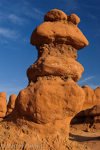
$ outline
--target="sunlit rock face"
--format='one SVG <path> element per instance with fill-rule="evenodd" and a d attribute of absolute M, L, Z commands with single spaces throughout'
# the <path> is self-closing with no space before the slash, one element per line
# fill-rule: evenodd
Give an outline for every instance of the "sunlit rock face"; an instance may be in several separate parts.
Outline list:
<path fill-rule="evenodd" d="M 57 120 L 66 120 L 67 124 L 69 124 L 71 119 L 76 113 L 80 111 L 85 98 L 85 94 L 82 88 L 78 86 L 76 82 L 80 79 L 82 74 L 84 70 L 83 66 L 78 62 L 76 61 L 77 55 L 77 50 L 81 49 L 88 45 L 88 41 L 80 30 L 77 26 L 80 21 L 79 17 L 74 14 L 68 16 L 60 10 L 55 9 L 48 12 L 44 17 L 44 22 L 35 29 L 32 34 L 31 39 L 31 44 L 37 47 L 38 53 L 38 59 L 33 65 L 29 67 L 27 71 L 27 75 L 29 82 L 28 87 L 20 92 L 16 101 L 15 108 L 19 110 L 21 114 L 28 116 L 32 121 L 41 124 L 41 123 L 45 124 L 53 122 Z M 67 132 L 69 132 L 66 127 Z"/>
<path fill-rule="evenodd" d="M 10 114 L 15 107 L 15 101 L 17 97 L 17 95 L 13 94 L 14 95 L 10 95 L 9 100 L 7 107 L 7 114 L 6 112 L 7 115 Z"/>
<path fill-rule="evenodd" d="M 80 30 L 77 26 L 80 21 L 79 17 L 74 14 L 68 16 L 60 10 L 54 9 L 47 13 L 44 17 L 44 22 L 35 29 L 32 34 L 30 43 L 36 47 L 38 51 L 38 58 L 34 64 L 29 67 L 27 71 L 27 75 L 29 82 L 28 86 L 24 89 L 20 91 L 18 96 L 15 102 L 15 107 L 10 116 L 15 116 L 16 119 L 18 114 L 25 117 L 30 121 L 33 122 L 35 127 L 38 131 L 37 134 L 44 140 L 48 133 L 49 140 L 53 140 L 58 134 L 60 143 L 62 138 L 63 140 L 68 139 L 69 129 L 69 125 L 71 120 L 75 114 L 79 112 L 82 108 L 83 103 L 85 98 L 85 94 L 83 89 L 78 86 L 76 82 L 80 79 L 82 74 L 84 70 L 83 66 L 78 62 L 76 61 L 77 57 L 77 51 L 83 48 L 88 45 L 88 41 Z M 57 150 L 61 147 L 56 147 Z"/>
<path fill-rule="evenodd" d="M 1 92 L 0 95 L 0 119 L 1 121 L 3 117 L 5 117 L 7 109 L 7 94 L 5 92 Z"/>

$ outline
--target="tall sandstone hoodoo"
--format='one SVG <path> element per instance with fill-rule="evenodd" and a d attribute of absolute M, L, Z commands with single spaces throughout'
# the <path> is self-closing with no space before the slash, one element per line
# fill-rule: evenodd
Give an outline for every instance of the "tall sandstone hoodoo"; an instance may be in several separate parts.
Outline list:
<path fill-rule="evenodd" d="M 35 29 L 32 34 L 31 39 L 31 44 L 37 47 L 38 53 L 38 59 L 33 65 L 29 67 L 27 71 L 27 75 L 29 82 L 28 87 L 20 92 L 18 96 L 15 104 L 15 108 L 23 115 L 27 116 L 32 121 L 38 124 L 46 124 L 51 123 L 50 130 L 57 124 L 61 124 L 61 126 L 57 127 L 55 133 L 61 134 L 61 128 L 63 128 L 64 132 L 67 133 L 70 131 L 68 129 L 70 121 L 75 114 L 79 112 L 82 108 L 83 103 L 85 98 L 85 94 L 83 89 L 78 86 L 76 82 L 80 79 L 82 74 L 84 70 L 83 66 L 78 62 L 76 61 L 77 55 L 77 51 L 83 48 L 88 45 L 88 41 L 80 30 L 77 26 L 80 20 L 74 13 L 68 16 L 63 12 L 55 9 L 48 12 L 44 17 L 44 22 Z M 60 123 L 63 122 L 63 126 L 62 123 Z"/>
<path fill-rule="evenodd" d="M 84 70 L 83 66 L 78 62 L 76 61 L 77 57 L 77 51 L 83 48 L 88 45 L 88 41 L 80 30 L 77 26 L 80 21 L 79 17 L 74 14 L 68 16 L 60 10 L 54 9 L 47 13 L 44 17 L 44 23 L 40 24 L 33 32 L 31 38 L 31 44 L 37 48 L 38 52 L 38 58 L 34 64 L 29 67 L 27 71 L 27 75 L 29 82 L 28 86 L 24 90 L 20 91 L 18 96 L 15 102 L 15 107 L 11 114 L 10 114 L 8 118 L 13 118 L 18 121 L 18 117 L 25 118 L 32 122 L 33 122 L 34 130 L 36 130 L 38 135 L 39 135 L 39 139 L 47 140 L 51 147 L 55 147 L 55 149 L 68 149 L 62 146 L 64 146 L 63 142 L 68 139 L 69 129 L 69 125 L 71 120 L 82 108 L 83 103 L 85 98 L 85 94 L 83 89 L 77 85 L 76 81 L 79 81 Z M 44 148 L 45 150 L 50 148 Z M 55 141 L 58 140 L 58 142 Z"/>
<path fill-rule="evenodd" d="M 32 34 L 31 39 L 31 44 L 37 47 L 38 53 L 38 59 L 33 65 L 28 68 L 27 72 L 27 76 L 29 80 L 29 84 L 28 87 L 20 92 L 16 101 L 15 108 L 19 110 L 20 113 L 29 117 L 33 121 L 40 124 L 40 122 L 44 124 L 59 121 L 66 120 L 67 125 L 70 121 L 70 120 L 75 114 L 81 110 L 84 100 L 85 96 L 84 92 L 81 87 L 78 86 L 76 82 L 81 78 L 82 73 L 84 69 L 80 63 L 76 61 L 77 55 L 77 50 L 81 49 L 88 45 L 88 41 L 87 40 L 77 26 L 80 20 L 77 15 L 72 15 L 66 16 L 66 14 L 59 10 L 54 9 L 50 11 L 46 14 L 44 18 L 44 22 L 35 29 Z"/>

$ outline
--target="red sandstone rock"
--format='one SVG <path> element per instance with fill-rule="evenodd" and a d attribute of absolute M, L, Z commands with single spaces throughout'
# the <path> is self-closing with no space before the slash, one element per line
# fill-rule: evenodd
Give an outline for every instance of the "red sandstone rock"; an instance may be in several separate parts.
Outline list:
<path fill-rule="evenodd" d="M 88 41 L 82 33 L 76 26 L 79 22 L 79 18 L 75 15 L 70 15 L 67 22 L 67 16 L 62 11 L 56 10 L 52 10 L 46 14 L 44 18 L 45 22 L 43 23 L 34 30 L 31 39 L 31 44 L 36 46 L 38 50 L 38 60 L 27 70 L 27 74 L 29 82 L 29 85 L 25 89 L 20 91 L 18 96 L 15 102 L 15 107 L 5 120 L 6 121 L 13 121 L 15 124 L 22 126 L 28 125 L 32 127 L 32 133 L 36 130 L 36 138 L 32 136 L 33 140 L 31 142 L 35 141 L 35 143 L 43 143 L 44 147 L 43 148 L 44 150 L 51 149 L 75 149 L 67 145 L 69 144 L 65 142 L 69 141 L 68 140 L 69 130 L 69 125 L 71 120 L 82 108 L 85 97 L 85 93 L 83 89 L 77 85 L 76 81 L 80 79 L 84 69 L 81 64 L 76 61 L 77 55 L 77 50 L 83 48 L 88 45 Z M 24 136 L 21 137 L 18 133 L 18 140 L 19 137 L 23 139 Z M 27 130 L 24 129 L 23 132 L 27 134 Z M 46 140 L 46 144 L 44 144 Z"/>
<path fill-rule="evenodd" d="M 35 122 L 39 124 L 43 124 L 52 123 L 58 120 L 65 120 L 69 122 L 74 115 L 81 110 L 84 101 L 85 95 L 84 90 L 75 83 L 77 81 L 80 79 L 84 69 L 76 60 L 77 56 L 77 49 L 80 49 L 88 45 L 88 42 L 80 30 L 75 26 L 79 23 L 79 18 L 75 15 L 70 15 L 67 23 L 66 19 L 65 14 L 58 10 L 52 10 L 46 14 L 44 18 L 45 22 L 43 23 L 34 30 L 31 39 L 31 43 L 37 47 L 38 51 L 38 60 L 27 70 L 27 74 L 29 82 L 28 87 L 20 92 L 16 100 L 15 107 L 15 111 L 17 111 L 21 114 L 28 117 L 30 120 Z M 66 128 L 67 133 L 68 129 L 69 124 Z"/>
<path fill-rule="evenodd" d="M 55 56 L 51 56 L 49 55 L 48 57 L 44 57 L 44 56 L 39 59 L 31 66 L 29 68 L 27 71 L 27 75 L 30 82 L 30 80 L 32 81 L 36 81 L 38 76 L 42 76 L 49 75 L 47 76 L 51 75 L 58 76 L 64 79 L 69 78 L 71 78 L 76 82 L 80 79 L 82 74 L 84 70 L 83 66 L 72 58 L 60 57 L 56 56 L 55 58 Z"/>
<path fill-rule="evenodd" d="M 54 21 L 67 20 L 67 16 L 63 11 L 55 9 L 51 10 L 44 16 L 44 21 Z"/>
<path fill-rule="evenodd" d="M 94 90 L 89 87 L 90 86 L 85 85 L 83 86 L 82 87 L 85 93 L 85 100 L 83 106 L 82 110 L 83 109 L 84 110 L 89 109 L 96 105 L 100 104 L 100 87 L 98 87 Z"/>
<path fill-rule="evenodd" d="M 70 14 L 72 15 L 69 15 L 67 20 L 72 22 L 73 24 L 78 25 L 79 21 L 80 23 L 80 19 L 77 15 L 73 14 Z"/>
<path fill-rule="evenodd" d="M 43 44 L 48 44 L 53 43 L 64 44 L 71 45 L 78 50 L 83 48 L 88 45 L 88 41 L 87 40 L 83 34 L 75 25 L 66 23 L 66 24 L 61 22 L 55 21 L 57 22 L 45 22 L 38 26 L 33 32 L 31 38 L 31 44 L 35 46 Z"/>
<path fill-rule="evenodd" d="M 88 110 L 84 111 L 85 116 L 100 116 L 100 104 L 98 105 L 96 105 L 91 108 L 92 109 L 86 109 Z"/>
<path fill-rule="evenodd" d="M 7 107 L 7 116 L 10 112 L 11 113 L 15 106 L 15 101 L 17 97 L 14 93 L 13 95 L 10 95 L 9 100 Z"/>
<path fill-rule="evenodd" d="M 7 109 L 7 103 L 6 96 L 7 96 L 5 92 L 1 92 L 0 95 L 0 118 L 1 118 L 5 117 Z"/>
<path fill-rule="evenodd" d="M 85 85 L 83 86 L 82 87 L 85 93 L 85 102 L 84 100 L 82 111 L 77 114 L 72 120 L 71 123 L 74 124 L 78 124 L 80 121 L 80 119 L 82 124 L 84 122 L 89 123 L 96 123 L 100 122 L 100 111 L 99 113 L 100 109 L 99 111 L 100 107 L 99 109 L 100 105 L 99 107 L 100 103 L 100 87 L 98 87 L 94 90 L 89 87 L 90 86 Z"/>
<path fill-rule="evenodd" d="M 91 108 L 84 111 L 85 118 L 85 122 L 88 123 L 100 123 L 100 104 L 98 105 L 96 105 Z"/>
<path fill-rule="evenodd" d="M 94 101 L 95 101 L 95 105 L 98 104 L 100 104 L 100 86 L 98 87 L 94 90 L 93 102 Z"/>
<path fill-rule="evenodd" d="M 96 104 L 95 101 L 94 97 L 95 99 L 94 90 L 89 87 L 90 86 L 85 85 L 83 86 L 82 87 L 85 93 L 85 100 L 83 106 L 83 110 L 90 108 L 91 108 Z"/>
<path fill-rule="evenodd" d="M 25 89 L 20 92 L 16 101 L 16 106 L 20 113 L 27 116 L 33 121 L 39 123 L 46 123 L 53 122 L 56 120 L 60 120 L 65 119 L 68 117 L 74 116 L 74 115 L 82 109 L 82 104 L 84 100 L 84 92 L 81 87 L 78 86 L 74 81 L 69 79 L 66 82 L 62 80 L 59 78 L 54 78 L 53 80 L 52 76 L 50 79 L 46 77 L 42 77 L 44 78 L 40 78 L 35 84 L 33 83 L 32 83 Z M 73 101 L 74 99 L 74 103 Z M 77 104 L 78 102 L 78 106 Z"/>

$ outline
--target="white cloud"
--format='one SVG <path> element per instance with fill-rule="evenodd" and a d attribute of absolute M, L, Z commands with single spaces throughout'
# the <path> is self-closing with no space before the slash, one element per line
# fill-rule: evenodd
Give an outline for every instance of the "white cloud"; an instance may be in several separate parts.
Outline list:
<path fill-rule="evenodd" d="M 96 18 L 97 17 L 91 14 L 88 14 L 89 17 L 95 20 Z"/>
<path fill-rule="evenodd" d="M 95 89 L 100 85 L 97 85 L 89 84 L 88 86 L 93 89 Z"/>
<path fill-rule="evenodd" d="M 24 1 L 22 11 L 21 9 L 21 13 L 25 13 L 23 14 L 26 15 L 29 17 L 39 20 L 43 19 L 43 16 L 46 14 L 38 8 L 32 6 L 28 1 Z"/>
<path fill-rule="evenodd" d="M 18 32 L 14 30 L 12 30 L 5 28 L 0 28 L 0 35 L 2 35 L 4 37 L 14 40 L 16 40 L 19 36 Z"/>
<path fill-rule="evenodd" d="M 26 17 L 30 17 L 38 20 L 42 20 L 44 15 L 46 14 L 43 11 L 41 11 L 41 8 L 39 9 L 39 8 L 35 7 L 35 5 L 33 6 L 28 0 L 21 0 L 17 2 L 16 0 L 15 4 L 11 3 L 10 1 L 7 1 L 5 0 L 5 1 L 2 1 L 2 9 L 0 10 L 0 14 L 2 13 L 2 15 L 0 15 L 0 18 L 3 18 L 5 20 L 6 23 L 7 19 L 10 19 L 12 22 L 16 24 L 23 25 L 24 23 L 29 23 L 30 21 L 29 21 L 29 18 L 26 19 Z M 0 19 L 2 23 L 2 19 Z M 24 17 L 22 18 L 22 16 Z M 5 11 L 5 10 L 7 10 Z M 6 19 L 6 18 L 8 18 Z M 24 15 L 24 16 L 23 15 Z"/>
<path fill-rule="evenodd" d="M 28 78 L 24 78 L 24 80 L 28 80 Z"/>
<path fill-rule="evenodd" d="M 15 79 L 13 79 L 13 81 L 18 81 Z"/>
<path fill-rule="evenodd" d="M 10 14 L 8 17 L 8 20 L 9 18 L 12 22 L 16 24 L 23 25 L 23 20 L 14 14 Z"/>
<path fill-rule="evenodd" d="M 99 6 L 87 5 L 82 5 L 84 4 L 80 5 L 83 7 L 96 9 L 100 9 L 100 7 Z"/>
<path fill-rule="evenodd" d="M 78 82 L 78 84 L 83 83 L 93 78 L 95 78 L 95 76 L 92 76 L 88 77 Z"/>
<path fill-rule="evenodd" d="M 63 3 L 61 4 L 65 3 L 64 4 L 66 7 L 66 12 L 71 11 L 69 10 L 74 10 L 79 8 L 79 3 L 76 2 L 76 0 L 62 0 Z"/>
<path fill-rule="evenodd" d="M 31 9 L 23 12 L 26 14 L 26 15 L 32 18 L 39 20 L 43 19 L 43 17 L 45 13 L 44 13 L 41 11 L 35 8 L 33 8 Z"/>

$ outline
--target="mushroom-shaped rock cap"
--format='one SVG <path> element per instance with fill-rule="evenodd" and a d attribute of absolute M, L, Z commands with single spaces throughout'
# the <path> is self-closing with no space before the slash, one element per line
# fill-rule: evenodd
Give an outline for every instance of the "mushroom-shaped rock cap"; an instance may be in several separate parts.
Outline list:
<path fill-rule="evenodd" d="M 86 38 L 77 26 L 77 25 L 80 20 L 75 14 L 71 14 L 73 15 L 70 15 L 68 21 L 66 20 L 67 21 L 51 21 L 53 22 L 47 21 L 46 21 L 38 26 L 33 32 L 32 34 L 30 43 L 35 46 L 39 46 L 43 44 L 49 44 L 51 43 L 71 45 L 78 50 L 79 50 L 85 47 L 89 44 Z M 54 16 L 54 12 L 56 14 L 56 13 L 58 14 L 63 14 L 61 10 L 61 13 L 57 13 L 60 11 L 55 9 L 53 12 L 53 14 L 51 17 L 52 18 L 55 20 L 56 16 L 55 14 Z M 45 16 L 49 16 L 51 16 L 50 15 L 48 14 L 52 14 L 52 13 L 48 12 Z M 63 16 L 66 16 L 65 12 L 64 15 L 62 15 Z M 61 19 L 61 15 L 59 15 L 60 16 L 59 18 Z M 50 17 L 49 17 L 49 21 L 50 19 Z M 65 18 L 63 17 L 62 17 L 63 19 Z M 52 10 L 50 11 L 52 12 Z"/>
<path fill-rule="evenodd" d="M 44 16 L 44 21 L 54 21 L 67 20 L 67 16 L 63 11 L 55 9 L 51 10 Z"/>

